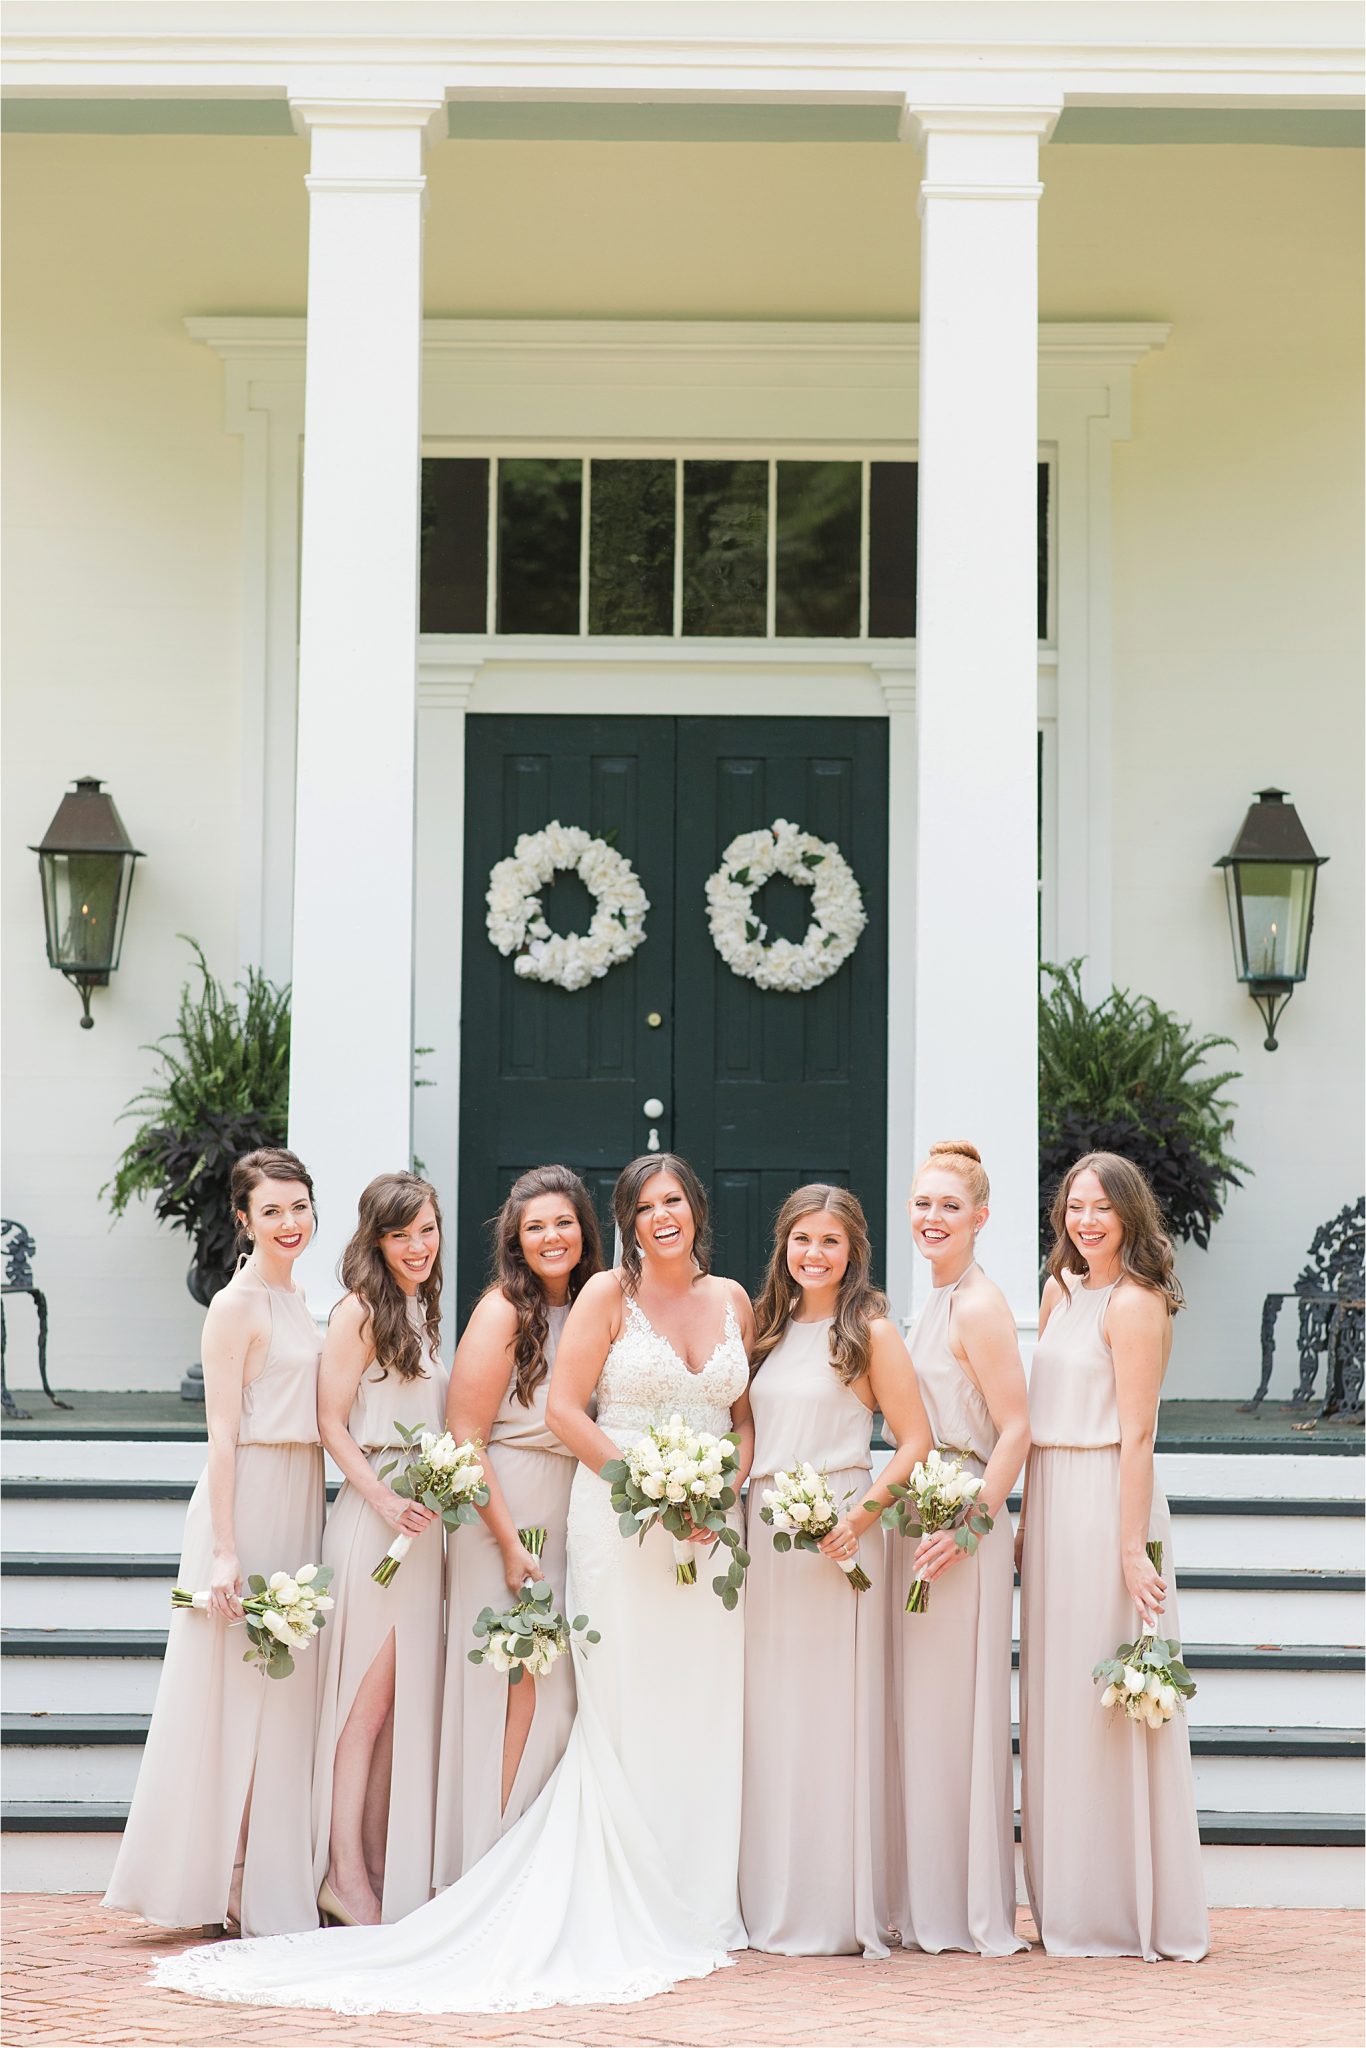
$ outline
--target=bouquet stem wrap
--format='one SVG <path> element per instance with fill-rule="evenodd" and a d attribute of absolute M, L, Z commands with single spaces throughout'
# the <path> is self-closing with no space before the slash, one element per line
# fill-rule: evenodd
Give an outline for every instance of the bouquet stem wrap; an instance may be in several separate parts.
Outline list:
<path fill-rule="evenodd" d="M 682 1586 L 696 1585 L 697 1576 L 696 1563 L 696 1547 L 688 1541 L 674 1537 L 672 1543 L 675 1566 L 675 1584 Z"/>

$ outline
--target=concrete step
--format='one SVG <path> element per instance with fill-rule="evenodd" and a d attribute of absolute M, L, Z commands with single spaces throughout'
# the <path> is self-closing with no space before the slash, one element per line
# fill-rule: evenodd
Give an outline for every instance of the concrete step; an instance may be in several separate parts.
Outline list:
<path fill-rule="evenodd" d="M 20 1714 L 88 1712 L 95 1701 L 102 1711 L 118 1714 L 150 1713 L 154 1704 L 166 1639 L 165 1615 L 162 1627 L 148 1630 L 84 1630 L 7 1628 L 0 1631 L 0 1667 L 6 1708 Z"/>
<path fill-rule="evenodd" d="M 1196 1697 L 1189 1703 L 1188 1718 L 1192 1728 L 1305 1726 L 1328 1729 L 1350 1729 L 1361 1725 L 1366 1657 L 1360 1649 L 1297 1645 L 1216 1644 L 1185 1643 L 1184 1657 L 1197 1683 Z M 1017 1680 L 1013 1682 L 1014 1711 L 1018 1713 Z"/>
<path fill-rule="evenodd" d="M 179 1556 L 129 1553 L 6 1553 L 0 1561 L 6 1624 L 22 1628 L 98 1626 L 113 1629 L 152 1628 L 166 1623 L 171 1615 L 170 1594 L 176 1582 Z"/>
<path fill-rule="evenodd" d="M 1197 1799 L 1211 1814 L 1253 1811 L 1330 1814 L 1349 1812 L 1360 1802 L 1365 1741 L 1361 1730 L 1345 1731 L 1202 1728 L 1192 1732 Z M 8 1713 L 0 1721 L 7 1797 L 25 1802 L 82 1801 L 98 1804 L 131 1799 L 151 1715 L 144 1713 Z"/>
<path fill-rule="evenodd" d="M 1359 1646 L 1366 1637 L 1366 1573 L 1354 1572 L 1182 1569 L 1178 1569 L 1176 1585 L 1181 1633 L 1191 1639 L 1209 1643 L 1261 1641 L 1288 1645 Z M 1015 1627 L 1019 1629 L 1019 1593 L 1015 1597 Z"/>
<path fill-rule="evenodd" d="M 1212 1906 L 1285 1906 L 1359 1908 L 1362 1902 L 1362 1817 L 1358 1814 L 1330 1819 L 1315 1815 L 1249 1813 L 1200 1815 L 1207 1892 Z M 0 1810 L 4 1839 L 3 1887 L 7 1891 L 99 1892 L 107 1885 L 126 1812 L 125 1802 L 13 1801 Z"/>

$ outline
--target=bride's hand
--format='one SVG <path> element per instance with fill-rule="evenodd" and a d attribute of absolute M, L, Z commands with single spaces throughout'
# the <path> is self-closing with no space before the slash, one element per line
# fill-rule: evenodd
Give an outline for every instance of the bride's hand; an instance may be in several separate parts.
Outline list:
<path fill-rule="evenodd" d="M 686 1540 L 702 1547 L 710 1547 L 716 1540 L 715 1533 L 711 1530 L 694 1526 L 689 1529 Z"/>

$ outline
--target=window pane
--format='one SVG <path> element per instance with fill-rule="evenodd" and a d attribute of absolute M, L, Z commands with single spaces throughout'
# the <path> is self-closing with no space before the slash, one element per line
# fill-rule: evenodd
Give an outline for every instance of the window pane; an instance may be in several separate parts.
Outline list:
<path fill-rule="evenodd" d="M 869 633 L 875 637 L 912 637 L 916 630 L 917 560 L 917 462 L 872 462 L 870 468 Z"/>
<path fill-rule="evenodd" d="M 859 629 L 861 503 L 861 465 L 856 462 L 778 462 L 777 467 L 777 508 L 775 628 L 779 636 L 857 636 Z"/>
<path fill-rule="evenodd" d="M 1050 476 L 1049 465 L 1040 462 L 1037 472 L 1037 638 L 1045 640 L 1048 634 L 1049 549 L 1048 521 Z"/>
<path fill-rule="evenodd" d="M 422 463 L 420 622 L 423 632 L 485 632 L 487 612 L 488 461 L 481 458 L 424 458 Z"/>
<path fill-rule="evenodd" d="M 761 462 L 691 461 L 684 464 L 683 634 L 764 636 L 766 629 L 767 538 L 767 463 Z"/>
<path fill-rule="evenodd" d="M 581 505 L 581 463 L 578 459 L 550 460 L 516 458 L 499 461 L 499 517 L 497 630 L 501 633 L 578 633 L 579 627 Z"/>
<path fill-rule="evenodd" d="M 591 475 L 589 562 L 589 632 L 596 634 L 672 635 L 673 628 L 675 509 L 675 463 L 671 460 L 593 460 Z"/>

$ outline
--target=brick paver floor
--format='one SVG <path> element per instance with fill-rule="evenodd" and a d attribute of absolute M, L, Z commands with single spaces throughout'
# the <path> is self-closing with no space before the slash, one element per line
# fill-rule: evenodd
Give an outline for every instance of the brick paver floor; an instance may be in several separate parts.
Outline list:
<path fill-rule="evenodd" d="M 4 2048 L 142 2048 L 287 2048 L 318 2042 L 360 2048 L 462 2048 L 470 2043 L 504 2048 L 817 2048 L 921 2048 L 921 2044 L 1097 2044 L 1203 2044 L 1203 2048 L 1358 2048 L 1363 2038 L 1362 1920 L 1355 1912 L 1228 1910 L 1213 1913 L 1213 1954 L 1200 1966 L 1051 1960 L 1038 1950 L 1001 1962 L 897 1953 L 881 1964 L 852 1958 L 795 1960 L 743 1954 L 735 1967 L 638 2005 L 602 2008 L 565 2008 L 492 2018 L 344 2018 L 317 2012 L 212 2005 L 149 1986 L 149 1962 L 182 1947 L 186 1938 L 100 1912 L 93 1897 L 10 1895 L 5 1902 Z"/>

